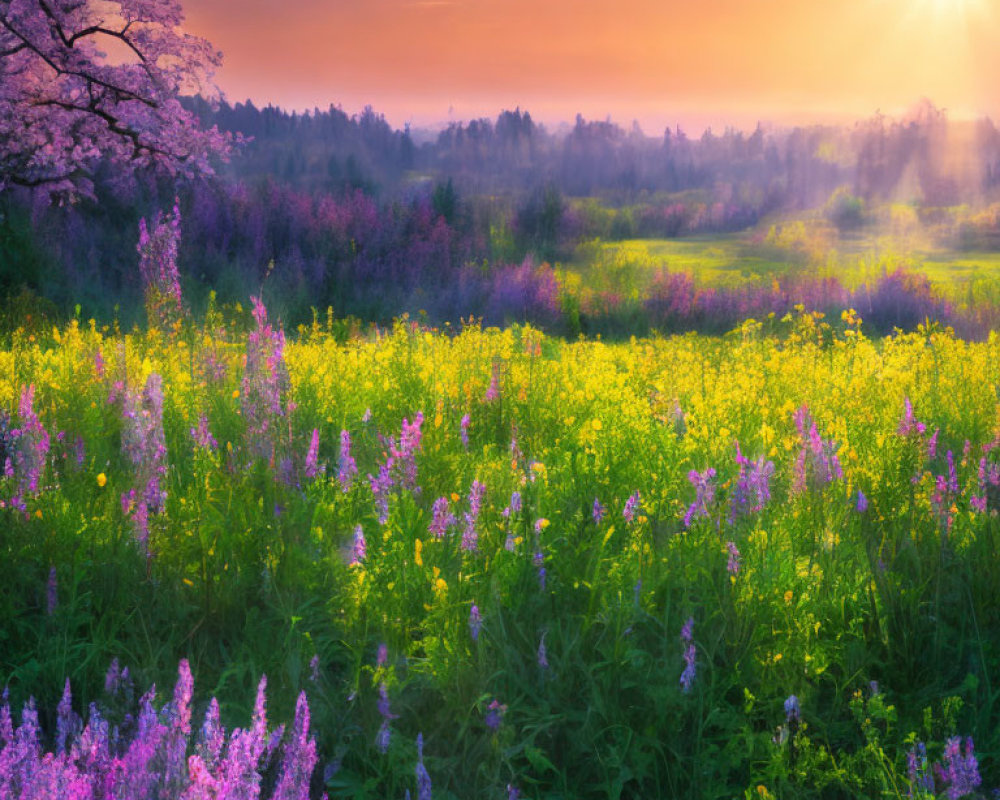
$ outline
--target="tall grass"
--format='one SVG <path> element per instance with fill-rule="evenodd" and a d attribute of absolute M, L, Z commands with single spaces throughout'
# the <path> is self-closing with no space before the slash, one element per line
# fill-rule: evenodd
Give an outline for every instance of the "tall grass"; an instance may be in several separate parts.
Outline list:
<path fill-rule="evenodd" d="M 65 679 L 71 678 L 77 715 L 100 695 L 111 658 L 129 666 L 139 685 L 171 680 L 182 657 L 196 678 L 195 719 L 215 695 L 225 727 L 246 724 L 259 675 L 266 672 L 273 714 L 291 720 L 298 693 L 308 691 L 319 756 L 313 790 L 354 797 L 415 795 L 428 778 L 439 797 L 900 797 L 927 789 L 955 793 L 971 780 L 964 736 L 973 736 L 983 788 L 1000 784 L 996 666 L 1000 643 L 998 548 L 1000 497 L 1000 339 L 966 342 L 936 326 L 874 340 L 856 312 L 830 319 L 803 311 L 742 325 L 728 335 L 566 342 L 525 327 L 440 333 L 406 321 L 351 338 L 334 322 L 304 327 L 283 342 L 260 308 L 249 314 L 123 334 L 91 324 L 15 333 L 0 354 L 3 478 L 0 482 L 0 677 L 15 709 L 34 695 L 44 731 L 55 731 Z M 162 429 L 163 460 L 133 457 L 136 430 L 156 454 Z M 35 484 L 27 476 L 43 432 L 50 440 Z M 135 512 L 153 477 L 158 491 L 139 523 Z"/>

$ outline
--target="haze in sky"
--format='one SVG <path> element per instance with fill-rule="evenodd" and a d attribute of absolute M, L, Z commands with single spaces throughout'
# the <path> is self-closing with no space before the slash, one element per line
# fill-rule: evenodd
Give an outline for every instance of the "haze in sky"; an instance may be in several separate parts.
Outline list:
<path fill-rule="evenodd" d="M 544 122 L 571 121 L 578 111 L 588 118 L 611 117 L 624 124 L 636 119 L 649 134 L 679 122 L 693 128 L 732 125 L 747 127 L 762 119 L 788 123 L 849 120 L 881 112 L 899 113 L 924 96 L 956 118 L 1000 113 L 1000 0 L 618 0 L 299 0 L 293 3 L 274 0 L 188 0 L 186 29 L 209 39 L 226 57 L 216 82 L 232 103 L 246 99 L 300 109 L 338 105 L 351 114 L 370 104 L 397 126 L 407 122 L 422 125 L 488 115 L 519 106 Z"/>

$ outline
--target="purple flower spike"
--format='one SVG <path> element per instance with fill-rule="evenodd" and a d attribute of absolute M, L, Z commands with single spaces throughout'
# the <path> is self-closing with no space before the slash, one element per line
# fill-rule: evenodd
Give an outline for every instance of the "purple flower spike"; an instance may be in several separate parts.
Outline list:
<path fill-rule="evenodd" d="M 314 428 L 311 438 L 304 465 L 305 476 L 310 479 L 315 479 L 323 471 L 318 462 L 319 440 L 319 430 Z"/>
<path fill-rule="evenodd" d="M 417 740 L 417 749 L 418 757 L 415 769 L 415 774 L 417 786 L 417 796 L 418 800 L 431 800 L 432 796 L 432 789 L 431 780 L 423 762 L 423 742 L 422 733 L 418 733 Z"/>
<path fill-rule="evenodd" d="M 688 474 L 688 479 L 695 489 L 696 495 L 694 502 L 690 505 L 684 517 L 684 526 L 688 528 L 693 520 L 701 518 L 710 518 L 710 509 L 715 501 L 716 483 L 715 485 L 716 472 L 714 468 L 709 467 L 702 474 L 692 469 Z"/>
<path fill-rule="evenodd" d="M 502 724 L 503 718 L 507 710 L 507 706 L 494 699 L 487 708 L 487 712 L 485 716 L 484 721 L 488 728 L 494 731 L 498 730 Z"/>
<path fill-rule="evenodd" d="M 482 624 L 480 612 L 477 605 L 473 604 L 470 610 L 469 623 L 470 634 L 473 641 L 478 641 L 479 636 Z"/>
<path fill-rule="evenodd" d="M 640 503 L 640 494 L 637 490 L 628 498 L 623 509 L 623 516 L 626 522 L 629 523 L 633 522 Z"/>
<path fill-rule="evenodd" d="M 606 508 L 600 503 L 598 498 L 595 497 L 592 509 L 592 518 L 596 526 L 599 525 L 606 515 Z"/>
<path fill-rule="evenodd" d="M 346 430 L 342 430 L 340 436 L 340 447 L 338 467 L 338 480 L 344 493 L 349 492 L 353 483 L 354 479 L 358 473 L 356 462 L 351 453 L 351 440 L 350 433 Z"/>
<path fill-rule="evenodd" d="M 353 556 L 352 565 L 357 564 L 365 560 L 367 548 L 364 533 L 362 526 L 358 524 L 355 529 L 354 533 L 353 552 Z"/>
<path fill-rule="evenodd" d="M 786 721 L 790 723 L 800 719 L 800 708 L 798 699 L 794 694 L 788 696 L 784 702 L 784 708 L 786 715 Z"/>
<path fill-rule="evenodd" d="M 447 498 L 442 496 L 435 501 L 432 507 L 432 520 L 428 527 L 428 531 L 437 539 L 443 539 L 449 528 L 457 524 L 456 516 L 449 509 L 449 502 Z"/>
<path fill-rule="evenodd" d="M 727 544 L 728 557 L 727 570 L 732 576 L 738 575 L 740 568 L 740 554 L 734 541 L 729 541 Z"/>
<path fill-rule="evenodd" d="M 684 654 L 685 668 L 680 677 L 680 684 L 684 693 L 689 693 L 696 675 L 696 649 L 694 644 L 689 644 L 685 650 Z"/>
<path fill-rule="evenodd" d="M 550 667 L 547 657 L 547 649 L 545 643 L 545 634 L 543 633 L 540 639 L 537 654 L 537 662 L 539 667 L 544 670 L 546 670 Z"/>
<path fill-rule="evenodd" d="M 938 767 L 938 774 L 948 786 L 948 794 L 949 800 L 957 800 L 974 792 L 981 783 L 981 779 L 978 769 L 978 763 L 974 753 L 973 739 L 969 736 L 965 741 L 965 751 L 963 755 L 960 736 L 948 739 L 944 753 L 945 767 Z"/>
<path fill-rule="evenodd" d="M 376 746 L 382 754 L 386 754 L 390 746 L 391 736 L 391 732 L 387 721 L 383 721 L 376 736 Z"/>

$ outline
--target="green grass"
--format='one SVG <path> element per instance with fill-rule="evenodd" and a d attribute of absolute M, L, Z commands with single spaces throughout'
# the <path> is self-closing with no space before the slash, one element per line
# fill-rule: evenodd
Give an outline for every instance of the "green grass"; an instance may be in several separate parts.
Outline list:
<path fill-rule="evenodd" d="M 332 797 L 399 797 L 414 789 L 415 737 L 421 732 L 437 798 L 503 798 L 510 783 L 532 798 L 907 797 L 907 751 L 920 739 L 938 761 L 948 737 L 974 735 L 986 788 L 1000 783 L 1000 646 L 999 499 L 978 512 L 980 456 L 998 433 L 999 340 L 970 344 L 930 330 L 878 341 L 804 313 L 791 321 L 746 325 L 733 335 L 639 339 L 627 344 L 560 341 L 526 328 L 435 334 L 400 322 L 388 336 L 347 340 L 321 325 L 305 329 L 284 349 L 289 381 L 270 415 L 275 460 L 254 458 L 248 447 L 247 334 L 220 321 L 170 336 L 79 329 L 16 335 L 0 356 L 0 405 L 15 415 L 23 386 L 35 385 L 35 409 L 54 442 L 38 491 L 24 493 L 26 509 L 0 509 L 0 678 L 17 702 L 36 694 L 48 723 L 66 676 L 72 678 L 78 703 L 101 699 L 102 673 L 112 656 L 129 666 L 140 686 L 171 684 L 179 657 L 190 659 L 202 708 L 209 693 L 219 696 L 227 725 L 244 724 L 259 673 L 268 673 L 271 718 L 287 718 L 298 691 L 308 692 L 323 763 L 340 761 L 325 787 Z M 151 372 L 163 377 L 167 502 L 150 521 L 150 559 L 137 544 L 134 513 L 120 501 L 144 473 L 123 451 L 121 388 L 138 393 Z M 424 413 L 414 489 L 395 488 L 382 521 L 369 481 L 416 412 Z M 837 453 L 844 475 L 798 486 L 796 475 L 813 450 L 793 419 L 803 405 Z M 746 457 L 772 462 L 771 498 L 733 518 L 737 440 Z M 717 469 L 715 496 L 688 525 L 683 518 L 697 497 L 689 473 Z M 486 485 L 474 553 L 461 547 L 474 480 Z M 338 479 L 340 430 L 349 430 L 360 474 L 345 493 Z M 389 752 L 376 749 L 378 687 L 384 683 L 394 715 Z M 444 496 L 458 520 L 440 541 L 429 532 L 434 501 Z M 695 680 L 685 693 L 682 625 L 694 619 Z M 307 478 L 303 459 L 315 428 L 326 473 Z M 937 475 L 948 475 L 947 452 L 955 454 L 959 491 L 938 499 Z M 219 449 L 197 448 L 189 432 L 203 413 Z M 898 435 L 906 396 L 928 432 Z M 368 538 L 363 563 L 350 565 L 355 526 Z M 496 732 L 484 720 L 494 699 L 508 707 Z M 22 486 L 20 466 L 0 487 L 5 502 Z M 58 605 L 47 608 L 46 579 L 56 567 Z M 482 631 L 474 641 L 468 624 L 473 603 L 481 611 Z M 83 464 L 58 431 L 85 442 Z M 802 719 L 790 722 L 783 705 L 794 693 Z M 738 574 L 728 571 L 729 541 L 740 550 Z M 631 521 L 623 511 L 636 491 L 641 505 Z M 929 432 L 938 428 L 937 453 L 928 455 Z M 522 510 L 503 514 L 516 490 Z M 468 446 L 461 441 L 461 420 L 468 414 Z M 593 520 L 595 497 L 608 513 Z M 495 375 L 499 396 L 486 397 Z"/>
<path fill-rule="evenodd" d="M 1000 253 L 972 253 L 927 246 L 908 248 L 898 239 L 870 231 L 832 240 L 819 261 L 803 249 L 766 241 L 760 232 L 682 237 L 675 239 L 636 239 L 610 242 L 594 241 L 579 246 L 571 259 L 562 266 L 585 287 L 623 292 L 626 296 L 640 293 L 652 274 L 659 269 L 690 274 L 698 285 L 708 287 L 735 287 L 748 283 L 799 277 L 834 277 L 850 288 L 878 278 L 884 272 L 902 267 L 927 276 L 943 295 L 960 302 L 973 302 L 1000 297 Z"/>

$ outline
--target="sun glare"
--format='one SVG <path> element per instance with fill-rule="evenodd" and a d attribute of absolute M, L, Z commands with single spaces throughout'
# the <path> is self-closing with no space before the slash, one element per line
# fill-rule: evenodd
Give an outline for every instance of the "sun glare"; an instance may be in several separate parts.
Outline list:
<path fill-rule="evenodd" d="M 986 10 L 986 0 L 917 0 L 913 4 L 916 8 L 930 13 L 938 19 L 953 17 L 972 19 L 978 14 Z"/>

